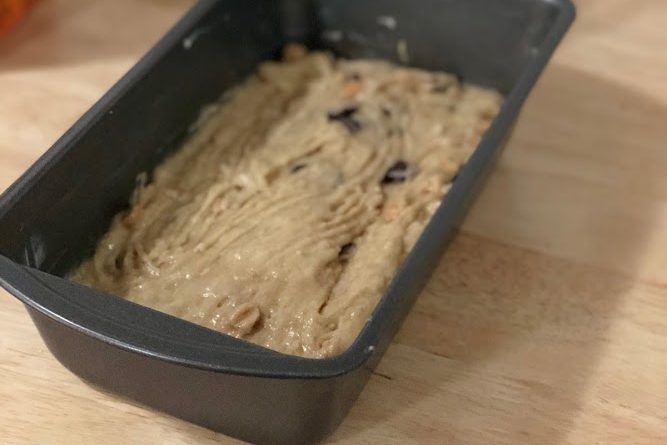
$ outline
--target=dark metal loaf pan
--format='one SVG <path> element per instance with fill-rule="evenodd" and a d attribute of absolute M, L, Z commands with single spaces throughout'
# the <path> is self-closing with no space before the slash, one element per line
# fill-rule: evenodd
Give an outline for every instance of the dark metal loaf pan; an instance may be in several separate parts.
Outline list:
<path fill-rule="evenodd" d="M 49 349 L 67 368 L 91 383 L 189 421 L 253 442 L 299 443 L 319 441 L 340 423 L 381 357 L 438 260 L 503 145 L 531 88 L 575 16 L 570 0 L 281 0 L 223 0 L 199 2 L 190 13 L 0 198 L 0 283 L 24 303 Z M 396 47 L 401 38 L 407 43 L 411 66 L 456 72 L 468 81 L 500 89 L 507 97 L 502 110 L 384 295 L 375 312 L 353 346 L 341 356 L 321 361 L 283 355 L 69 282 L 62 277 L 90 253 L 107 228 L 113 215 L 126 206 L 138 173 L 151 170 L 182 141 L 202 108 L 253 71 L 260 61 L 273 57 L 284 43 L 297 40 L 350 58 L 375 57 L 399 61 Z M 395 29 L 387 21 L 377 17 L 394 17 Z"/>

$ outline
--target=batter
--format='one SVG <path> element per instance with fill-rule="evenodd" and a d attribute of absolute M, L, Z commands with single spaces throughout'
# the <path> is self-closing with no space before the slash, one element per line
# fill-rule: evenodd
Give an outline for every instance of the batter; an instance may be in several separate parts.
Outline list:
<path fill-rule="evenodd" d="M 334 356 L 345 351 L 359 334 L 395 272 L 497 113 L 502 100 L 498 93 L 458 82 L 456 76 L 395 66 L 382 61 L 336 60 L 326 53 L 308 53 L 299 46 L 288 46 L 283 61 L 262 63 L 257 73 L 203 115 L 200 126 L 184 147 L 156 169 L 151 183 L 136 190 L 130 210 L 116 216 L 93 256 L 72 273 L 73 280 L 192 322 L 288 354 L 317 358 Z"/>

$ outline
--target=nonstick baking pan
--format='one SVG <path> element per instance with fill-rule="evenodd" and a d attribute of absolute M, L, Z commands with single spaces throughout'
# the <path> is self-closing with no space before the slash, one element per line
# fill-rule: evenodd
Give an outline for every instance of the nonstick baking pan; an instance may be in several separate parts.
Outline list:
<path fill-rule="evenodd" d="M 433 269 L 502 148 L 530 90 L 575 16 L 570 0 L 223 0 L 199 2 L 157 45 L 14 184 L 0 197 L 0 284 L 24 303 L 48 348 L 63 365 L 92 384 L 189 421 L 250 441 L 265 443 L 311 443 L 322 439 L 341 422 L 390 342 Z M 91 254 L 116 213 L 126 207 L 138 174 L 151 170 L 187 137 L 201 109 L 252 72 L 260 61 L 275 57 L 284 43 L 296 41 L 349 58 L 374 57 L 423 68 L 455 72 L 468 82 L 496 88 L 507 97 L 503 107 L 399 271 L 353 346 L 340 356 L 326 359 L 309 359 L 280 354 L 68 281 L 64 275 Z"/>

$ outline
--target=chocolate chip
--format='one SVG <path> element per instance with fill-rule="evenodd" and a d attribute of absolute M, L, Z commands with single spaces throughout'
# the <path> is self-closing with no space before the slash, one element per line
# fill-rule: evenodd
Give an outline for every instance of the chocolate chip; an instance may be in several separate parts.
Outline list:
<path fill-rule="evenodd" d="M 358 72 L 353 72 L 346 75 L 345 78 L 346 81 L 359 81 L 363 78 L 362 77 Z"/>
<path fill-rule="evenodd" d="M 405 182 L 408 178 L 410 173 L 408 165 L 405 161 L 400 160 L 395 163 L 389 168 L 381 182 L 383 184 L 391 184 Z"/>
<path fill-rule="evenodd" d="M 291 167 L 290 172 L 293 174 L 305 168 L 306 168 L 307 165 L 303 163 L 298 163 L 300 164 L 295 164 L 295 165 Z"/>
<path fill-rule="evenodd" d="M 355 243 L 350 242 L 341 247 L 340 251 L 338 255 L 339 260 L 343 262 L 347 262 L 353 256 L 356 251 L 357 247 Z"/>
<path fill-rule="evenodd" d="M 329 121 L 334 121 L 339 122 L 347 128 L 350 133 L 356 133 L 362 129 L 362 124 L 358 120 L 354 118 L 354 114 L 358 112 L 358 107 L 346 107 L 339 111 L 332 111 L 328 112 L 328 117 Z"/>
<path fill-rule="evenodd" d="M 341 118 L 352 117 L 357 111 L 358 113 L 358 107 L 354 106 L 350 106 L 342 109 L 338 111 L 330 111 L 328 114 L 329 119 L 332 120 L 336 120 Z"/>
<path fill-rule="evenodd" d="M 381 112 L 382 110 L 383 115 L 388 118 L 392 116 L 391 110 L 385 107 L 382 107 Z"/>

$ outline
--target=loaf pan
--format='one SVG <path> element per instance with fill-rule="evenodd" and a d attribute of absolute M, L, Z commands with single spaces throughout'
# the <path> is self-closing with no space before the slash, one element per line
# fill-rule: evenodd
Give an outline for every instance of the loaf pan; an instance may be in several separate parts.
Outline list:
<path fill-rule="evenodd" d="M 175 416 L 248 441 L 264 443 L 311 443 L 321 440 L 339 424 L 362 389 L 432 271 L 503 146 L 530 90 L 574 18 L 574 6 L 567 0 L 264 0 L 201 1 L 121 80 L 0 197 L 0 283 L 23 303 L 49 349 L 63 365 L 90 383 Z M 260 61 L 273 58 L 285 43 L 296 41 L 349 58 L 375 57 L 427 69 L 455 72 L 469 82 L 497 89 L 507 97 L 501 111 L 391 283 L 356 342 L 342 355 L 326 359 L 309 359 L 280 354 L 68 281 L 65 274 L 93 252 L 97 242 L 109 227 L 113 215 L 126 207 L 138 174 L 149 172 L 187 137 L 201 109 L 252 72 Z"/>

